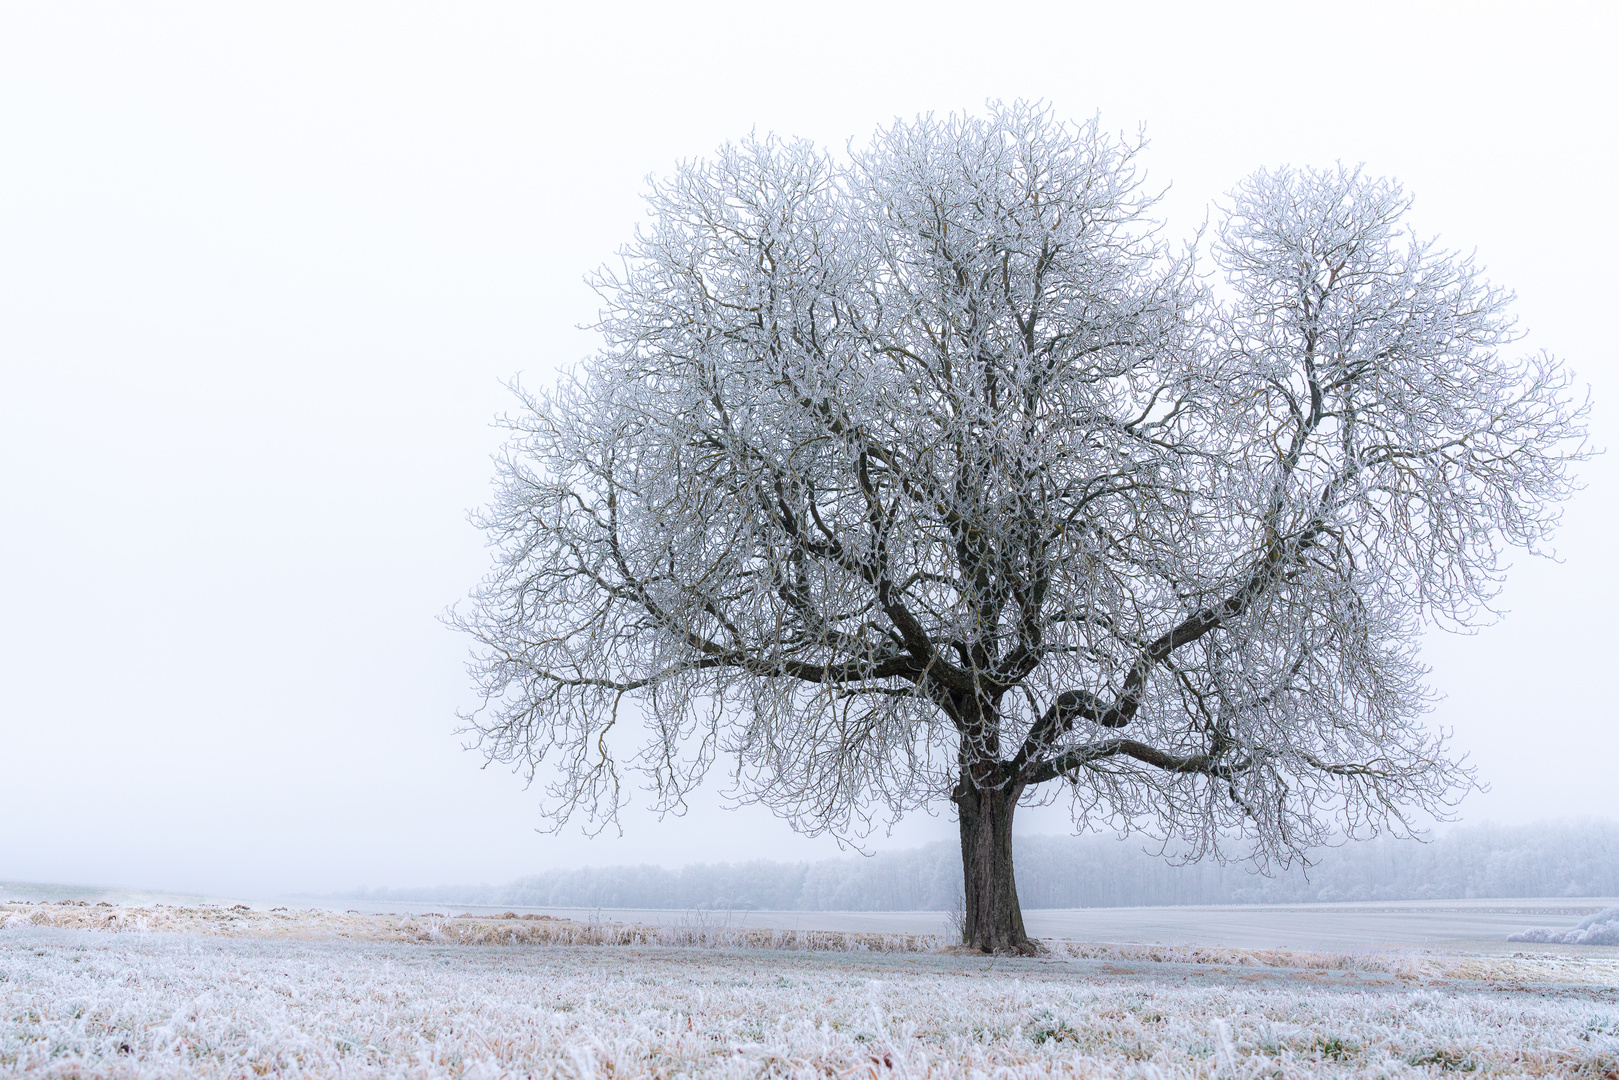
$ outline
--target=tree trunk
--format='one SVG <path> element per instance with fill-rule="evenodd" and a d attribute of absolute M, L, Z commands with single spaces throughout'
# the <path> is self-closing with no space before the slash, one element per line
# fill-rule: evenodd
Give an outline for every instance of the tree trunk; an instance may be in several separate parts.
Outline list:
<path fill-rule="evenodd" d="M 988 953 L 1033 954 L 1038 948 L 1026 935 L 1016 891 L 1013 866 L 1012 835 L 1013 813 L 1023 788 L 1016 785 L 1005 788 L 981 789 L 964 781 L 953 797 L 958 812 L 965 888 L 964 944 Z"/>

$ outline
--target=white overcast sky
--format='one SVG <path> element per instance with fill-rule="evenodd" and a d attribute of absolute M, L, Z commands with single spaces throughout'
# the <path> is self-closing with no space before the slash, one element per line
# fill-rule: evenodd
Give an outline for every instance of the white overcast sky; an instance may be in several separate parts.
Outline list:
<path fill-rule="evenodd" d="M 1209 201 L 1259 165 L 1359 163 L 1408 184 L 1420 229 L 1479 255 L 1494 280 L 1517 290 L 1527 347 L 1559 353 L 1594 390 L 1596 441 L 1614 446 L 1619 363 L 1614 354 L 1616 28 L 1609 4 L 941 4 L 106 4 L 0 2 L 0 880 L 67 881 L 238 892 L 504 880 L 549 865 L 835 855 L 758 810 L 729 813 L 705 804 L 677 822 L 630 811 L 623 838 L 542 835 L 521 781 L 460 750 L 453 712 L 469 702 L 462 641 L 434 620 L 482 573 L 487 554 L 463 515 L 486 496 L 505 377 L 540 382 L 590 351 L 595 299 L 580 279 L 630 235 L 644 177 L 756 128 L 841 145 L 898 116 L 979 108 L 987 97 L 1047 99 L 1061 114 L 1149 132 L 1152 181 L 1174 185 L 1165 206 L 1175 232 L 1195 227 Z M 1445 723 L 1494 787 L 1462 807 L 1467 822 L 1613 812 L 1618 744 L 1612 678 L 1617 463 L 1611 455 L 1584 468 L 1588 489 L 1569 507 L 1557 564 L 1520 558 L 1503 599 L 1511 617 L 1471 638 L 1433 637 L 1427 649 Z M 920 817 L 881 845 L 952 837 L 949 819 Z M 1062 817 L 1023 816 L 1028 831 L 1060 831 Z"/>

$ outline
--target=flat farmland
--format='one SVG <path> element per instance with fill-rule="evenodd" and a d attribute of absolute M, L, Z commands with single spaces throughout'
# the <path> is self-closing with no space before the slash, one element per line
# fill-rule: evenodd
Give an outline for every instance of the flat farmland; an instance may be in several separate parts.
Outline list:
<path fill-rule="evenodd" d="M 1265 949 L 1197 942 L 1117 942 L 1049 937 L 1044 956 L 1007 959 L 960 953 L 908 912 L 771 928 L 771 913 L 747 912 L 751 927 L 706 914 L 661 913 L 667 922 L 558 918 L 554 912 L 372 914 L 246 905 L 125 905 L 79 902 L 0 904 L 0 1076 L 67 1078 L 223 1077 L 584 1078 L 769 1077 L 1116 1077 L 1153 1078 L 1411 1077 L 1462 1074 L 1619 1079 L 1619 947 L 1515 946 L 1481 938 L 1476 947 Z M 1435 905 L 1427 915 L 1547 923 L 1576 919 L 1585 902 Z M 1177 911 L 1213 928 L 1232 908 L 1114 910 L 1126 932 L 1155 933 L 1154 918 Z M 1237 909 L 1230 917 L 1274 917 L 1278 909 Z M 1349 905 L 1349 915 L 1370 919 L 1390 912 Z"/>
<path fill-rule="evenodd" d="M 1526 946 L 1506 942 L 1507 935 L 1531 926 L 1570 927 L 1586 916 L 1619 905 L 1619 899 L 1582 897 L 1186 907 L 1025 909 L 1025 923 L 1032 936 L 1090 942 L 1206 946 L 1227 948 L 1336 950 L 1430 948 L 1469 952 L 1521 951 Z M 920 911 L 888 912 L 722 911 L 543 907 L 463 907 L 442 903 L 370 902 L 352 904 L 356 910 L 493 914 L 506 910 L 571 919 L 669 926 L 705 925 L 725 927 L 941 935 L 948 931 L 947 913 Z"/>
<path fill-rule="evenodd" d="M 916 952 L 829 952 L 629 946 L 491 946 L 65 929 L 12 922 L 0 934 L 0 1074 L 35 1077 L 409 1077 L 413 1078 L 850 1077 L 1423 1077 L 1450 1074 L 1611 1078 L 1619 1075 L 1619 1000 L 1611 976 L 1548 960 L 1445 973 L 1442 965 L 1257 966 L 1250 963 L 1181 963 L 1059 955 L 1018 960 Z"/>

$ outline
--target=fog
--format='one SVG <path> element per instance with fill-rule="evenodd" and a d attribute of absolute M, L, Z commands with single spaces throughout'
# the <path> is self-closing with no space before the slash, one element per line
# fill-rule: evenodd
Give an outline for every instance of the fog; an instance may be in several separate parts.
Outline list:
<path fill-rule="evenodd" d="M 581 281 L 640 221 L 642 178 L 751 130 L 803 135 L 838 148 L 897 116 L 977 108 L 987 97 L 1047 99 L 1062 114 L 1147 131 L 1173 234 L 1190 233 L 1219 193 L 1260 165 L 1359 162 L 1407 183 L 1419 228 L 1470 251 L 1517 294 L 1526 347 L 1559 353 L 1593 389 L 1595 442 L 1615 444 L 1612 331 L 1614 17 L 1608 8 L 1382 4 L 1345 7 L 1029 4 L 1005 20 L 965 6 L 572 5 L 86 5 L 10 4 L 0 16 L 0 793 L 0 880 L 68 881 L 239 894 L 507 880 L 561 866 L 830 857 L 836 843 L 802 838 L 766 812 L 703 798 L 683 820 L 626 812 L 623 836 L 544 835 L 521 780 L 460 749 L 455 710 L 470 705 L 462 641 L 435 620 L 480 576 L 488 555 L 464 514 L 486 496 L 508 377 L 539 383 L 589 352 L 596 299 Z M 1463 803 L 1462 820 L 1511 823 L 1610 811 L 1619 733 L 1604 677 L 1619 579 L 1611 558 L 1617 473 L 1611 455 L 1582 468 L 1588 489 L 1569 506 L 1555 562 L 1519 557 L 1502 600 L 1511 617 L 1469 638 L 1433 634 L 1426 649 L 1445 724 L 1494 788 Z M 901 849 L 953 836 L 950 819 L 919 814 L 871 846 Z M 1020 814 L 1026 833 L 1064 832 L 1060 806 Z"/>
<path fill-rule="evenodd" d="M 1610 897 L 1619 894 L 1619 821 L 1589 819 L 1540 822 L 1524 826 L 1456 826 L 1428 844 L 1384 837 L 1315 851 L 1311 866 L 1270 867 L 1264 875 L 1245 862 L 1179 861 L 1173 848 L 1165 852 L 1103 836 L 1017 836 L 1014 843 L 1019 902 L 1030 909 L 1386 901 L 1529 897 Z M 960 911 L 964 899 L 960 845 L 938 840 L 917 848 L 796 863 L 767 860 L 688 864 L 676 870 L 653 865 L 561 868 L 492 886 L 438 886 L 354 890 L 329 899 L 373 903 L 421 902 L 490 907 L 510 906 L 564 909 L 867 911 Z"/>

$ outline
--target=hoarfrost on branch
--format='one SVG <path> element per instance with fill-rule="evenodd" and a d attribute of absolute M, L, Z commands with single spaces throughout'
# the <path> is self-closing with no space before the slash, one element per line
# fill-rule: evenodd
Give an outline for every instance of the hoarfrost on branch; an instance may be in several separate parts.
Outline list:
<path fill-rule="evenodd" d="M 1550 355 L 1511 358 L 1510 295 L 1487 282 L 1471 260 L 1411 235 L 1401 186 L 1351 169 L 1258 171 L 1229 194 L 1210 237 L 1177 251 L 1162 239 L 1139 167 L 1142 144 L 1017 103 L 977 116 L 897 122 L 844 160 L 806 143 L 750 138 L 651 184 L 651 221 L 596 279 L 603 349 L 545 391 L 522 391 L 491 504 L 481 516 L 497 558 L 456 623 L 478 639 L 473 670 L 486 704 L 467 720 L 488 756 L 534 771 L 553 764 L 549 812 L 611 821 L 624 802 L 624 763 L 643 772 L 665 807 L 676 806 L 720 756 L 732 761 L 738 789 L 809 831 L 859 837 L 878 819 L 951 798 L 962 823 L 971 919 L 975 852 L 993 862 L 1015 806 L 1049 781 L 1067 786 L 1078 819 L 1153 830 L 1202 853 L 1233 832 L 1280 862 L 1334 830 L 1405 829 L 1411 808 L 1440 814 L 1473 780 L 1422 719 L 1428 701 L 1415 648 L 1423 624 L 1486 618 L 1508 547 L 1543 543 L 1583 451 L 1583 411 Z M 649 735 L 631 762 L 617 761 L 610 732 L 632 702 Z"/>

